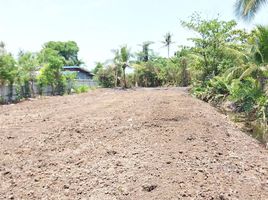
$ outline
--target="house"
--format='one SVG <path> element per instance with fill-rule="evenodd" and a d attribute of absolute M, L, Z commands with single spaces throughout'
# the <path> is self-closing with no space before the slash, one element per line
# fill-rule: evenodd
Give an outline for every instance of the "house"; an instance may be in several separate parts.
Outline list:
<path fill-rule="evenodd" d="M 88 70 L 79 66 L 64 66 L 63 68 L 65 72 L 76 72 L 77 74 L 77 79 L 84 80 L 92 80 L 94 76 L 95 75 Z"/>

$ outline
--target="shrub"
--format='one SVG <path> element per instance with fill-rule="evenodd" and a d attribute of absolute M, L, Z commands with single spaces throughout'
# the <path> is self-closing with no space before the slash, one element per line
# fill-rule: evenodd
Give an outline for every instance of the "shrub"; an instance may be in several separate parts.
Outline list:
<path fill-rule="evenodd" d="M 249 113 L 255 111 L 256 111 L 256 107 L 258 99 L 259 99 L 264 95 L 261 90 L 256 80 L 252 78 L 247 78 L 243 80 L 241 80 L 241 81 L 237 79 L 233 81 L 230 87 L 230 100 L 234 101 L 234 102 L 238 107 L 238 111 L 240 112 L 244 112 Z M 260 103 L 263 102 L 261 99 Z"/>
<path fill-rule="evenodd" d="M 95 78 L 98 82 L 101 87 L 107 88 L 111 88 L 115 86 L 115 73 L 112 67 L 108 67 L 106 68 L 100 68 L 97 73 Z"/>
<path fill-rule="evenodd" d="M 195 96 L 207 102 L 218 103 L 223 101 L 229 94 L 228 82 L 225 78 L 217 76 L 210 80 L 202 84 L 197 84 L 193 87 L 192 91 Z"/>
<path fill-rule="evenodd" d="M 75 93 L 80 94 L 81 93 L 85 93 L 89 91 L 90 89 L 90 87 L 85 85 L 82 85 L 74 88 Z"/>

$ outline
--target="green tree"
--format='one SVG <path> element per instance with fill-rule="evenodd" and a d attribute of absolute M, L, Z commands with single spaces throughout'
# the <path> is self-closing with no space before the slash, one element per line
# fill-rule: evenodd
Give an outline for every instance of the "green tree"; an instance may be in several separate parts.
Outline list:
<path fill-rule="evenodd" d="M 0 55 L 3 55 L 7 53 L 5 47 L 5 43 L 1 41 L 0 42 Z"/>
<path fill-rule="evenodd" d="M 97 62 L 95 67 L 92 72 L 95 74 L 97 74 L 99 70 L 104 68 L 103 63 L 99 62 Z"/>
<path fill-rule="evenodd" d="M 249 42 L 251 46 L 251 52 L 254 57 L 254 60 L 259 64 L 268 64 L 268 27 L 262 26 L 257 26 L 257 27 L 253 32 L 253 36 Z"/>
<path fill-rule="evenodd" d="M 248 58 L 247 63 L 246 65 L 243 65 L 239 68 L 242 68 L 240 77 L 238 78 L 241 80 L 248 77 L 252 77 L 256 79 L 261 90 L 264 92 L 267 78 L 268 78 L 268 65 L 267 67 L 268 61 L 268 27 L 261 26 L 257 26 L 257 28 L 256 29 L 252 31 L 252 34 L 248 41 L 249 45 L 249 50 L 248 54 L 249 54 Z"/>
<path fill-rule="evenodd" d="M 47 42 L 44 46 L 44 48 L 49 48 L 59 52 L 57 53 L 65 59 L 64 64 L 65 65 L 74 66 L 74 65 L 78 66 L 82 64 L 83 63 L 82 61 L 78 59 L 78 56 L 79 48 L 76 42 L 72 41 L 65 42 L 55 41 L 49 41 L 51 42 Z"/>
<path fill-rule="evenodd" d="M 40 67 L 37 57 L 37 55 L 36 53 L 26 52 L 21 52 L 19 53 L 18 62 L 18 66 L 20 74 L 19 73 L 21 81 L 25 84 L 25 89 L 29 87 L 30 93 L 31 94 L 27 94 L 27 92 L 24 92 L 26 96 L 28 96 L 26 95 L 35 96 L 34 89 L 34 82 L 36 79 L 37 73 Z"/>
<path fill-rule="evenodd" d="M 121 80 L 122 72 L 122 68 L 121 59 L 120 50 L 118 49 L 113 49 L 112 52 L 114 55 L 113 60 L 112 58 L 112 63 L 110 67 L 114 70 L 114 87 L 117 87 Z"/>
<path fill-rule="evenodd" d="M 121 66 L 123 70 L 123 87 L 126 88 L 127 88 L 126 77 L 126 71 L 125 73 L 126 67 L 130 66 L 129 65 L 129 63 L 131 56 L 130 49 L 127 49 L 129 48 L 125 45 L 126 46 L 122 46 L 120 49 L 120 60 Z"/>
<path fill-rule="evenodd" d="M 1 85 L 8 84 L 9 86 L 9 101 L 12 101 L 13 93 L 13 86 L 18 74 L 18 71 L 15 59 L 13 57 L 11 54 L 6 53 L 1 55 L 0 56 L 0 83 Z"/>
<path fill-rule="evenodd" d="M 109 67 L 100 68 L 97 73 L 95 77 L 97 80 L 99 84 L 99 85 L 105 88 L 111 88 L 115 86 L 116 85 L 115 83 L 116 79 L 114 77 L 114 68 L 111 66 L 107 66 Z"/>
<path fill-rule="evenodd" d="M 170 56 L 170 49 L 172 42 L 173 44 L 172 38 L 172 34 L 169 32 L 165 34 L 164 37 L 164 41 L 161 42 L 164 44 L 164 47 L 167 47 L 168 55 L 168 59 Z"/>
<path fill-rule="evenodd" d="M 267 1 L 265 0 L 237 0 L 235 6 L 236 13 L 238 17 L 240 17 L 245 20 L 251 20 L 259 10 Z"/>
<path fill-rule="evenodd" d="M 135 82 L 139 85 L 137 86 L 148 87 L 156 87 L 161 85 L 161 80 L 162 76 L 161 76 L 159 67 L 154 64 L 153 61 L 147 61 L 149 62 L 144 62 L 137 64 L 134 65 L 135 69 L 134 74 L 135 78 Z"/>
<path fill-rule="evenodd" d="M 63 75 L 63 67 L 65 59 L 61 56 L 59 54 L 57 51 L 49 48 L 44 48 L 39 55 L 39 60 L 40 62 L 42 67 L 40 71 L 40 75 L 38 77 L 38 81 L 41 86 L 46 85 L 50 85 L 52 89 L 52 93 L 54 96 L 56 91 L 59 94 L 63 94 L 64 90 L 64 84 L 65 78 Z"/>
<path fill-rule="evenodd" d="M 190 22 L 182 22 L 182 25 L 197 33 L 198 37 L 190 39 L 195 45 L 190 56 L 196 60 L 198 68 L 202 73 L 201 78 L 203 82 L 226 71 L 226 69 L 241 63 L 245 57 L 244 51 L 246 47 L 245 43 L 247 43 L 245 31 L 236 29 L 236 25 L 237 25 L 235 21 L 221 21 L 218 19 L 206 20 L 202 20 L 199 15 L 193 15 Z"/>
<path fill-rule="evenodd" d="M 137 57 L 138 61 L 143 62 L 147 62 L 152 59 L 153 55 L 153 51 L 150 49 L 150 45 L 151 45 L 154 43 L 150 41 L 146 41 L 141 44 L 142 48 L 142 51 L 137 53 Z"/>
<path fill-rule="evenodd" d="M 175 58 L 175 62 L 179 63 L 180 67 L 180 86 L 186 87 L 186 86 L 190 85 L 190 79 L 189 66 L 190 60 L 188 56 L 189 52 L 190 54 L 191 49 L 187 47 L 183 46 L 182 46 L 181 50 L 176 53 Z"/>

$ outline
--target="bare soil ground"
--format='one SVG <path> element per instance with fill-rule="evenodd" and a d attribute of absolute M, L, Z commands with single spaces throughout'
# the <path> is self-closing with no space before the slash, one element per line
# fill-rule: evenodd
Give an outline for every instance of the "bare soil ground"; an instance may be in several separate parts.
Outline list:
<path fill-rule="evenodd" d="M 58 97 L 47 97 L 42 99 L 27 101 L 14 105 L 0 106 L 0 199 L 77 199 L 108 200 L 113 199 L 126 200 L 131 199 L 135 200 L 152 199 L 157 200 L 198 199 L 225 200 L 230 199 L 253 200 L 268 200 L 268 151 L 256 141 L 240 131 L 223 115 L 219 113 L 212 107 L 205 103 L 193 98 L 181 89 L 173 89 L 141 89 L 124 91 L 100 89 L 86 94 Z"/>

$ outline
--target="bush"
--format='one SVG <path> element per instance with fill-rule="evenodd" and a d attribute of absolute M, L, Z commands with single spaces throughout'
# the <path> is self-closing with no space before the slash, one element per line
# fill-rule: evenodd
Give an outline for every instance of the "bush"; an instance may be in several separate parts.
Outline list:
<path fill-rule="evenodd" d="M 194 85 L 192 91 L 195 96 L 207 102 L 210 102 L 218 104 L 219 103 L 223 101 L 229 94 L 229 90 L 228 81 L 223 77 L 218 77 L 218 76 L 202 84 L 198 84 Z"/>
<path fill-rule="evenodd" d="M 90 87 L 85 85 L 82 85 L 74 88 L 75 93 L 80 94 L 81 93 L 85 93 L 89 91 L 90 89 Z"/>
<path fill-rule="evenodd" d="M 244 112 L 249 113 L 255 111 L 256 111 L 256 106 L 259 98 L 260 100 L 260 104 L 262 104 L 262 100 L 260 98 L 264 95 L 261 90 L 256 80 L 252 78 L 246 78 L 246 79 L 239 81 L 241 80 L 233 80 L 233 81 L 230 88 L 230 100 L 234 101 L 234 102 L 238 107 L 238 111 L 240 112 Z"/>
<path fill-rule="evenodd" d="M 112 67 L 106 67 L 108 68 L 103 68 L 99 69 L 97 75 L 96 73 L 96 77 L 95 77 L 101 87 L 107 88 L 111 88 L 115 86 L 115 73 Z"/>

